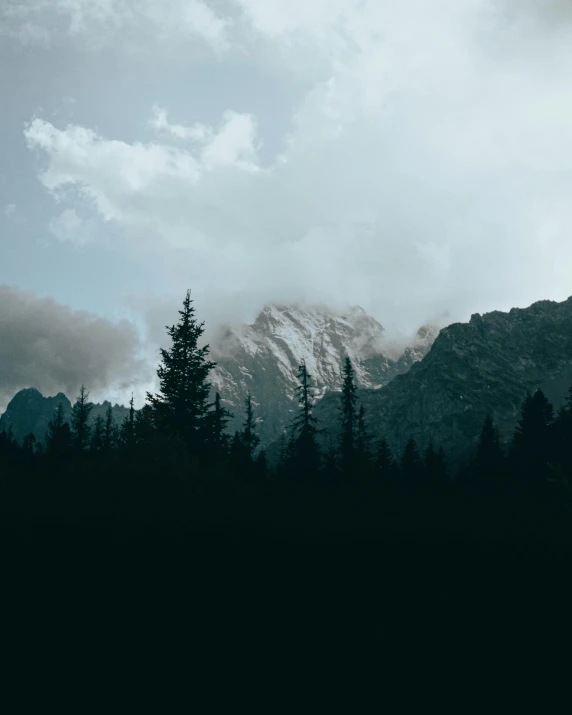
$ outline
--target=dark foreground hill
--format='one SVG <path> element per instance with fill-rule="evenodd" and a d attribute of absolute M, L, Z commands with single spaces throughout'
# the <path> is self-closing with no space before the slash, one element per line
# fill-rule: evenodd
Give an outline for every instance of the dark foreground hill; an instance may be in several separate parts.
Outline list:
<path fill-rule="evenodd" d="M 463 458 L 472 454 L 486 415 L 490 413 L 499 427 L 502 441 L 508 439 L 520 415 L 520 409 L 527 390 L 541 389 L 556 408 L 563 403 L 572 380 L 572 297 L 563 302 L 540 301 L 524 309 L 513 309 L 508 313 L 496 311 L 482 315 L 474 314 L 469 323 L 457 323 L 442 329 L 428 353 L 421 361 L 414 363 L 407 373 L 397 376 L 386 386 L 377 390 L 360 390 L 358 394 L 367 411 L 369 427 L 376 437 L 385 437 L 396 454 L 400 453 L 407 439 L 412 435 L 423 448 L 431 438 L 454 459 Z M 317 405 L 315 413 L 328 432 L 336 432 L 339 396 L 329 393 Z"/>

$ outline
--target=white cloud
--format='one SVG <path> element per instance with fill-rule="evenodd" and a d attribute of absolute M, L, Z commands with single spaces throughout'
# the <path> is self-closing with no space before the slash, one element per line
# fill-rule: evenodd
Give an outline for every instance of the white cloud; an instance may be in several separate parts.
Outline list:
<path fill-rule="evenodd" d="M 186 126 L 179 124 L 171 124 L 168 119 L 168 114 L 166 110 L 156 105 L 153 108 L 153 116 L 149 123 L 158 133 L 166 136 L 184 141 L 192 141 L 203 142 L 212 138 L 212 129 L 207 125 L 197 122 L 191 126 Z"/>
<path fill-rule="evenodd" d="M 4 214 L 7 218 L 11 218 L 13 217 L 15 213 L 17 208 L 15 204 L 11 203 L 5 206 L 4 210 Z"/>
<path fill-rule="evenodd" d="M 142 37 L 169 39 L 176 35 L 184 37 L 192 36 L 200 38 L 216 52 L 224 52 L 229 46 L 228 31 L 233 21 L 228 17 L 220 17 L 205 0 L 145 0 L 12 0 L 0 7 L 0 33 L 19 40 L 24 44 L 49 45 L 53 37 L 79 38 L 84 48 L 98 49 L 106 45 L 117 36 L 120 31 L 134 31 Z"/>
<path fill-rule="evenodd" d="M 94 226 L 93 221 L 86 220 L 79 215 L 75 209 L 65 209 L 56 217 L 52 219 L 49 226 L 51 233 L 57 237 L 62 242 L 66 242 L 73 243 L 77 245 L 84 245 L 90 242 L 94 239 Z"/>
<path fill-rule="evenodd" d="M 30 146 L 41 151 L 48 166 L 40 176 L 47 188 L 59 193 L 67 186 L 76 186 L 94 203 L 102 218 L 118 222 L 133 239 L 160 244 L 161 270 L 168 272 L 178 289 L 189 283 L 217 301 L 250 306 L 266 300 L 295 298 L 344 304 L 361 303 L 384 323 L 395 321 L 408 330 L 448 309 L 454 319 L 464 319 L 471 311 L 522 305 L 541 297 L 563 298 L 569 293 L 572 270 L 572 212 L 569 199 L 569 167 L 572 162 L 572 100 L 568 89 L 572 63 L 572 25 L 555 21 L 538 4 L 468 0 L 409 1 L 377 0 L 236 0 L 243 13 L 242 20 L 272 42 L 284 73 L 303 47 L 305 58 L 329 67 L 328 77 L 314 86 L 299 106 L 292 109 L 292 129 L 283 152 L 270 166 L 262 168 L 256 154 L 264 133 L 251 114 L 227 112 L 218 128 L 198 123 L 172 124 L 165 109 L 155 107 L 151 122 L 161 139 L 151 144 L 110 140 L 78 125 L 60 129 L 38 118 L 25 131 Z M 542 16 L 542 31 L 533 23 Z"/>

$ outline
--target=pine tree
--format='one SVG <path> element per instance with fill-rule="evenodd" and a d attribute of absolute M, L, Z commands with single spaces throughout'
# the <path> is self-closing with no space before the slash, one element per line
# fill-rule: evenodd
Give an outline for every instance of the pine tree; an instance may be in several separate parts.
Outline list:
<path fill-rule="evenodd" d="M 233 416 L 227 409 L 222 406 L 220 394 L 217 392 L 215 396 L 215 402 L 210 406 L 213 408 L 207 415 L 205 430 L 205 438 L 210 458 L 216 462 L 220 463 L 228 457 L 230 437 L 226 432 L 226 428 L 229 421 Z"/>
<path fill-rule="evenodd" d="M 130 406 L 129 413 L 125 418 L 121 428 L 121 442 L 123 446 L 129 450 L 132 450 L 135 446 L 136 441 L 135 424 L 135 418 L 134 399 L 132 394 L 129 404 Z"/>
<path fill-rule="evenodd" d="M 22 453 L 27 459 L 31 459 L 35 453 L 35 449 L 37 441 L 35 435 L 32 433 L 30 433 L 24 437 L 22 445 Z"/>
<path fill-rule="evenodd" d="M 252 396 L 249 391 L 245 399 L 245 420 L 243 423 L 243 429 L 241 433 L 241 440 L 247 452 L 249 459 L 252 460 L 256 449 L 259 445 L 260 439 L 256 433 L 256 419 L 254 415 Z"/>
<path fill-rule="evenodd" d="M 110 403 L 107 408 L 106 412 L 103 436 L 103 451 L 108 455 L 115 447 L 118 440 L 118 430 L 114 420 L 112 407 Z"/>
<path fill-rule="evenodd" d="M 230 456 L 232 465 L 238 476 L 245 479 L 252 479 L 256 477 L 254 466 L 254 455 L 260 441 L 259 437 L 256 433 L 256 419 L 254 415 L 252 396 L 249 392 L 245 400 L 245 419 L 243 423 L 243 428 L 240 432 L 236 431 L 231 442 Z"/>
<path fill-rule="evenodd" d="M 162 362 L 157 370 L 160 386 L 160 393 L 156 395 L 147 394 L 147 398 L 155 413 L 155 422 L 158 429 L 168 435 L 180 438 L 192 454 L 201 454 L 201 439 L 207 411 L 210 386 L 207 380 L 210 371 L 215 367 L 215 363 L 207 360 L 209 345 L 199 347 L 198 343 L 204 332 L 204 323 L 197 322 L 192 304 L 190 291 L 187 291 L 183 304 L 183 309 L 179 311 L 180 318 L 177 324 L 166 328 L 173 345 L 169 350 L 161 349 Z"/>
<path fill-rule="evenodd" d="M 105 441 L 105 423 L 102 416 L 98 415 L 95 420 L 91 438 L 90 451 L 95 454 L 99 454 L 103 452 Z"/>
<path fill-rule="evenodd" d="M 346 357 L 344 363 L 342 374 L 342 383 L 341 404 L 339 409 L 340 419 L 340 440 L 339 444 L 340 458 L 340 466 L 343 478 L 347 479 L 352 476 L 355 468 L 356 456 L 356 436 L 357 416 L 356 405 L 357 397 L 356 393 L 357 389 L 355 382 L 355 373 L 350 358 Z"/>
<path fill-rule="evenodd" d="M 156 435 L 156 432 L 154 419 L 155 413 L 153 409 L 149 404 L 145 404 L 135 415 L 135 431 L 136 443 L 140 445 L 142 444 L 151 445 Z"/>
<path fill-rule="evenodd" d="M 70 427 L 65 418 L 63 405 L 60 401 L 53 417 L 49 422 L 45 440 L 46 444 L 46 454 L 51 456 L 60 458 L 70 452 L 72 445 L 72 436 Z"/>
<path fill-rule="evenodd" d="M 296 479 L 304 482 L 318 479 L 321 466 L 321 459 L 320 450 L 317 440 L 318 430 L 317 426 L 318 420 L 312 415 L 313 401 L 311 394 L 311 377 L 307 370 L 306 364 L 302 361 L 297 375 L 299 382 L 297 393 L 299 409 L 299 414 L 292 422 L 292 443 L 290 451 L 289 470 Z"/>
<path fill-rule="evenodd" d="M 86 390 L 84 385 L 82 385 L 80 391 L 73 408 L 71 424 L 72 432 L 73 444 L 76 451 L 81 452 L 86 451 L 89 445 L 91 429 L 89 423 L 90 414 L 93 406 L 88 400 L 89 394 Z"/>
<path fill-rule="evenodd" d="M 521 417 L 513 436 L 511 454 L 516 478 L 531 486 L 541 484 L 546 479 L 548 472 L 548 463 L 552 449 L 551 439 L 553 435 L 551 427 L 554 418 L 553 407 L 539 388 L 532 396 L 528 391 L 522 406 Z"/>

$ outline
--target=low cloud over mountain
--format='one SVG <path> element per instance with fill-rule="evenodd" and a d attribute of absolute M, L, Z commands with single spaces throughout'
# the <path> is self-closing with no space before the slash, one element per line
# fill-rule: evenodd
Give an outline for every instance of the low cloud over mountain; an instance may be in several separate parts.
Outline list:
<path fill-rule="evenodd" d="M 55 302 L 6 285 L 0 285 L 0 406 L 4 406 L 18 389 L 33 386 L 48 394 L 54 394 L 60 390 L 73 397 L 83 381 L 91 390 L 118 389 L 132 386 L 149 378 L 149 365 L 138 356 L 141 345 L 133 325 L 125 320 L 115 323 L 88 313 L 72 310 Z"/>

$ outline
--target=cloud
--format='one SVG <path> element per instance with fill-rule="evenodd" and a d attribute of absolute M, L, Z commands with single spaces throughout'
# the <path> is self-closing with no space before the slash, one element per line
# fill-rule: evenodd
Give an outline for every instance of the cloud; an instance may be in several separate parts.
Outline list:
<path fill-rule="evenodd" d="M 24 45 L 36 44 L 46 47 L 63 37 L 80 40 L 83 48 L 100 49 L 116 39 L 119 33 L 126 32 L 139 37 L 143 47 L 150 37 L 154 40 L 171 38 L 175 35 L 184 38 L 191 36 L 200 38 L 217 53 L 225 52 L 229 45 L 227 34 L 232 22 L 231 17 L 220 17 L 205 0 L 169 0 L 168 4 L 160 0 L 15 0 L 0 7 L 0 34 L 19 40 Z"/>
<path fill-rule="evenodd" d="M 302 51 L 309 66 L 327 67 L 327 72 L 291 111 L 291 128 L 281 150 L 263 165 L 258 155 L 267 127 L 251 113 L 226 111 L 218 128 L 186 118 L 172 124 L 167 110 L 154 106 L 151 122 L 159 137 L 146 143 L 118 141 L 81 126 L 58 127 L 37 118 L 26 128 L 27 143 L 43 157 L 42 183 L 59 196 L 72 186 L 102 217 L 121 226 L 136 252 L 143 246 L 178 295 L 190 283 L 198 297 L 210 295 L 207 310 L 253 311 L 268 300 L 305 300 L 339 305 L 360 303 L 386 325 L 397 325 L 409 331 L 447 311 L 453 319 L 465 319 L 472 312 L 527 304 L 541 297 L 561 299 L 569 295 L 572 270 L 572 211 L 569 198 L 569 168 L 572 163 L 572 100 L 568 89 L 572 63 L 572 25 L 551 20 L 565 5 L 478 0 L 396 3 L 392 0 L 238 0 L 243 46 L 258 53 L 257 37 L 272 41 L 278 82 Z"/>
<path fill-rule="evenodd" d="M 0 303 L 2 307 L 0 314 L 0 404 L 6 404 L 19 389 L 32 386 L 47 394 L 55 394 L 60 390 L 73 397 L 82 383 L 97 394 L 102 392 L 128 390 L 150 381 L 151 375 L 147 361 L 139 357 L 141 345 L 136 331 L 130 321 L 124 320 L 115 323 L 84 312 L 74 311 L 55 302 L 0 283 Z"/>
<path fill-rule="evenodd" d="M 93 222 L 82 218 L 75 209 L 66 209 L 52 219 L 49 226 L 51 233 L 57 237 L 61 242 L 65 242 L 73 243 L 77 245 L 85 245 L 93 240 L 93 231 L 94 227 Z"/>

